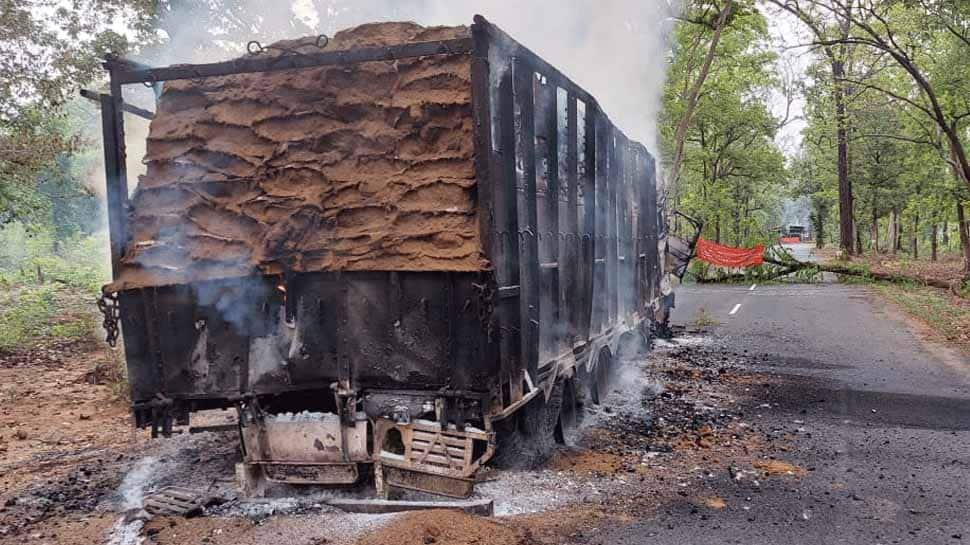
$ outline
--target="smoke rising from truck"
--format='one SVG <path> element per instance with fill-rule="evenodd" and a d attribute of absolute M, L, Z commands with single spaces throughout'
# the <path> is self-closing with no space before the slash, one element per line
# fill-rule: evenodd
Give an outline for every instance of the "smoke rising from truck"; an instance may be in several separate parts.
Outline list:
<path fill-rule="evenodd" d="M 198 23 L 198 12 L 185 8 L 166 14 L 166 26 L 179 29 L 177 40 L 163 40 L 160 46 L 144 53 L 153 65 L 223 61 L 244 53 L 247 41 L 257 39 L 266 43 L 308 35 L 307 29 L 331 35 L 338 30 L 368 22 L 412 20 L 423 25 L 466 25 L 478 12 L 515 36 L 523 36 L 528 46 L 598 98 L 603 108 L 628 136 L 643 143 L 655 157 L 659 157 L 656 127 L 669 52 L 668 37 L 679 2 L 675 0 L 580 0 L 568 2 L 541 0 L 522 2 L 510 0 L 455 1 L 443 0 L 417 0 L 406 2 L 390 0 L 361 0 L 353 2 L 309 0 L 291 2 L 288 13 L 280 4 L 251 0 L 215 2 L 222 11 L 243 14 L 254 18 L 251 30 L 237 31 L 228 26 L 214 29 Z"/>

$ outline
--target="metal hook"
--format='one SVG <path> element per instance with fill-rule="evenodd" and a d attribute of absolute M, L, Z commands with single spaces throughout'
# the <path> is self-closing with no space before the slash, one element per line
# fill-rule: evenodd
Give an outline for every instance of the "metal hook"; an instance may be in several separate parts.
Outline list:
<path fill-rule="evenodd" d="M 156 75 L 153 73 L 149 73 L 148 79 L 142 82 L 143 85 L 148 88 L 153 88 L 158 82 Z"/>
<path fill-rule="evenodd" d="M 205 82 L 206 78 L 198 69 L 192 71 L 194 77 L 190 80 L 193 84 L 202 86 Z"/>
<path fill-rule="evenodd" d="M 259 41 L 254 40 L 247 42 L 247 52 L 251 55 L 258 55 L 265 52 L 265 48 L 261 45 Z"/>

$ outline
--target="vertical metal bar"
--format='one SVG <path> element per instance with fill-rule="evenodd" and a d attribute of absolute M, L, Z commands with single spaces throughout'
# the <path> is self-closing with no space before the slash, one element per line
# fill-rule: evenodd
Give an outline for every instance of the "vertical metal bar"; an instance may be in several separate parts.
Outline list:
<path fill-rule="evenodd" d="M 499 79 L 498 114 L 501 148 L 492 156 L 491 184 L 494 194 L 495 214 L 493 225 L 496 239 L 493 250 L 499 293 L 498 309 L 501 335 L 499 348 L 504 381 L 508 379 L 510 402 L 515 402 L 523 396 L 521 372 L 523 365 L 521 357 L 522 318 L 519 302 L 521 295 L 520 286 L 518 200 L 516 188 L 515 117 L 511 64 L 504 64 L 499 68 L 502 72 L 494 75 Z"/>
<path fill-rule="evenodd" d="M 471 59 L 472 99 L 475 127 L 475 147 L 476 193 L 478 205 L 480 238 L 484 253 L 489 259 L 493 259 L 495 216 L 492 181 L 490 175 L 492 153 L 491 146 L 491 114 L 489 76 L 489 44 L 487 30 L 483 23 L 476 22 L 472 27 L 473 50 Z"/>
<path fill-rule="evenodd" d="M 582 266 L 584 270 L 583 283 L 581 289 L 583 297 L 581 337 L 588 340 L 592 332 L 593 294 L 595 273 L 596 235 L 595 210 L 597 149 L 596 120 L 598 108 L 593 104 L 585 103 L 584 140 L 584 176 L 582 180 L 584 201 L 584 217 L 582 239 Z"/>
<path fill-rule="evenodd" d="M 515 114 L 516 190 L 518 197 L 518 208 L 520 247 L 520 309 L 522 324 L 521 335 L 522 357 L 531 376 L 535 381 L 538 363 L 540 301 L 536 182 L 534 96 L 533 89 L 535 74 L 531 66 L 517 57 L 513 62 L 513 90 Z"/>
<path fill-rule="evenodd" d="M 566 313 L 566 321 L 568 325 L 568 341 L 571 349 L 580 328 L 579 320 L 582 299 L 576 296 L 580 286 L 580 247 L 578 189 L 578 128 L 577 124 L 578 114 L 577 99 L 571 92 L 567 96 L 566 119 L 567 155 L 566 159 L 567 193 L 567 212 L 564 242 L 566 252 L 562 252 L 564 265 L 561 269 L 563 285 L 563 306 Z"/>
<path fill-rule="evenodd" d="M 595 116 L 596 139 L 595 186 L 595 238 L 593 304 L 593 333 L 599 333 L 606 329 L 607 325 L 609 309 L 608 275 L 608 219 L 609 169 L 610 141 L 612 137 L 612 130 L 602 111 L 597 109 Z"/>
<path fill-rule="evenodd" d="M 561 354 L 562 329 L 560 325 L 559 285 L 561 265 L 559 261 L 559 175 L 558 152 L 557 87 L 547 80 L 542 81 L 533 77 L 535 124 L 534 129 L 537 187 L 536 195 L 537 213 L 538 252 L 540 265 L 538 283 L 540 294 L 540 341 L 539 354 L 541 363 Z"/>
<path fill-rule="evenodd" d="M 127 236 L 126 228 L 128 193 L 126 171 L 126 159 L 121 86 L 113 78 L 110 85 L 111 95 L 101 95 L 102 130 L 103 134 L 108 222 L 113 278 L 117 279 L 120 273 L 121 260 Z"/>
<path fill-rule="evenodd" d="M 641 221 L 644 225 L 645 249 L 647 268 L 646 273 L 649 277 L 646 298 L 648 304 L 655 297 L 659 296 L 659 288 L 663 272 L 660 267 L 658 246 L 659 240 L 656 176 L 656 169 L 654 159 L 645 152 L 643 180 L 644 194 L 642 200 L 643 209 L 641 213 Z"/>
<path fill-rule="evenodd" d="M 637 297 L 636 308 L 637 312 L 642 314 L 646 308 L 646 304 L 649 300 L 648 284 L 649 280 L 648 269 L 649 265 L 646 261 L 646 234 L 644 222 L 646 186 L 644 176 L 644 155 L 640 149 L 636 149 L 634 155 L 634 175 L 632 181 L 635 197 L 634 232 L 633 255 L 635 259 L 635 281 Z"/>
<path fill-rule="evenodd" d="M 615 325 L 618 312 L 618 243 L 617 220 L 617 186 L 620 182 L 621 176 L 621 167 L 617 150 L 616 130 L 612 123 L 608 123 L 608 132 L 607 136 L 609 153 L 608 158 L 609 165 L 607 183 L 607 229 L 606 238 L 608 245 L 606 253 L 607 263 L 607 290 L 609 307 L 607 323 L 611 326 Z"/>

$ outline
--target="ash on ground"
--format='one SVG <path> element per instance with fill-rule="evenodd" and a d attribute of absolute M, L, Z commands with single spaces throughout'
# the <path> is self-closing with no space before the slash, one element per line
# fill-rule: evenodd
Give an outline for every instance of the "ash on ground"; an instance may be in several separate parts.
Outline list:
<path fill-rule="evenodd" d="M 576 509 L 636 513 L 659 503 L 665 495 L 687 495 L 716 475 L 742 465 L 737 459 L 755 454 L 766 436 L 745 420 L 737 395 L 759 366 L 755 360 L 725 351 L 718 343 L 693 331 L 668 341 L 658 341 L 648 354 L 621 361 L 615 387 L 601 405 L 587 404 L 581 426 L 542 467 L 531 471 L 485 470 L 474 495 L 495 499 L 495 515 L 517 521 L 534 513 L 569 512 Z M 251 532 L 269 532 L 273 529 L 328 536 L 329 542 L 352 542 L 356 534 L 384 525 L 398 517 L 349 514 L 327 505 L 328 499 L 373 497 L 369 483 L 350 490 L 290 489 L 281 497 L 261 499 L 240 498 L 235 491 L 233 466 L 240 460 L 237 437 L 231 433 L 202 433 L 149 442 L 129 453 L 104 453 L 112 457 L 109 463 L 84 465 L 60 482 L 44 483 L 18 498 L 6 514 L 28 515 L 31 521 L 68 511 L 114 515 L 119 521 L 108 534 L 112 542 L 131 543 L 133 538 L 162 543 L 176 524 L 186 532 Z M 190 488 L 212 499 L 195 520 L 160 517 L 148 522 L 129 520 L 148 494 L 170 486 Z M 333 537 L 339 528 L 340 541 Z"/>

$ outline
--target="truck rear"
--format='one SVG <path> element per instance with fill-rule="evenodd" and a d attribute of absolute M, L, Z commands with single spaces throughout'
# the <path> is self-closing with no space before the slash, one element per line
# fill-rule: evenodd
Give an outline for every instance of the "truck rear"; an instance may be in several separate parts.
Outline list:
<path fill-rule="evenodd" d="M 655 162 L 646 149 L 618 131 L 587 92 L 480 16 L 471 27 L 423 27 L 410 23 L 372 23 L 323 37 L 252 46 L 251 56 L 226 63 L 151 68 L 110 60 L 111 94 L 102 97 L 114 281 L 105 288 L 106 323 L 121 322 L 136 425 L 163 436 L 189 423 L 193 412 L 218 408 L 237 409 L 243 461 L 236 472 L 245 488 L 257 494 L 263 483 L 350 485 L 373 473 L 377 487 L 414 489 L 458 497 L 470 495 L 476 470 L 491 459 L 541 458 L 549 443 L 575 422 L 583 404 L 605 397 L 619 349 L 646 345 L 671 305 L 665 213 L 658 204 Z M 124 162 L 123 85 L 154 85 L 158 98 L 147 142 L 146 171 L 129 199 Z"/>

